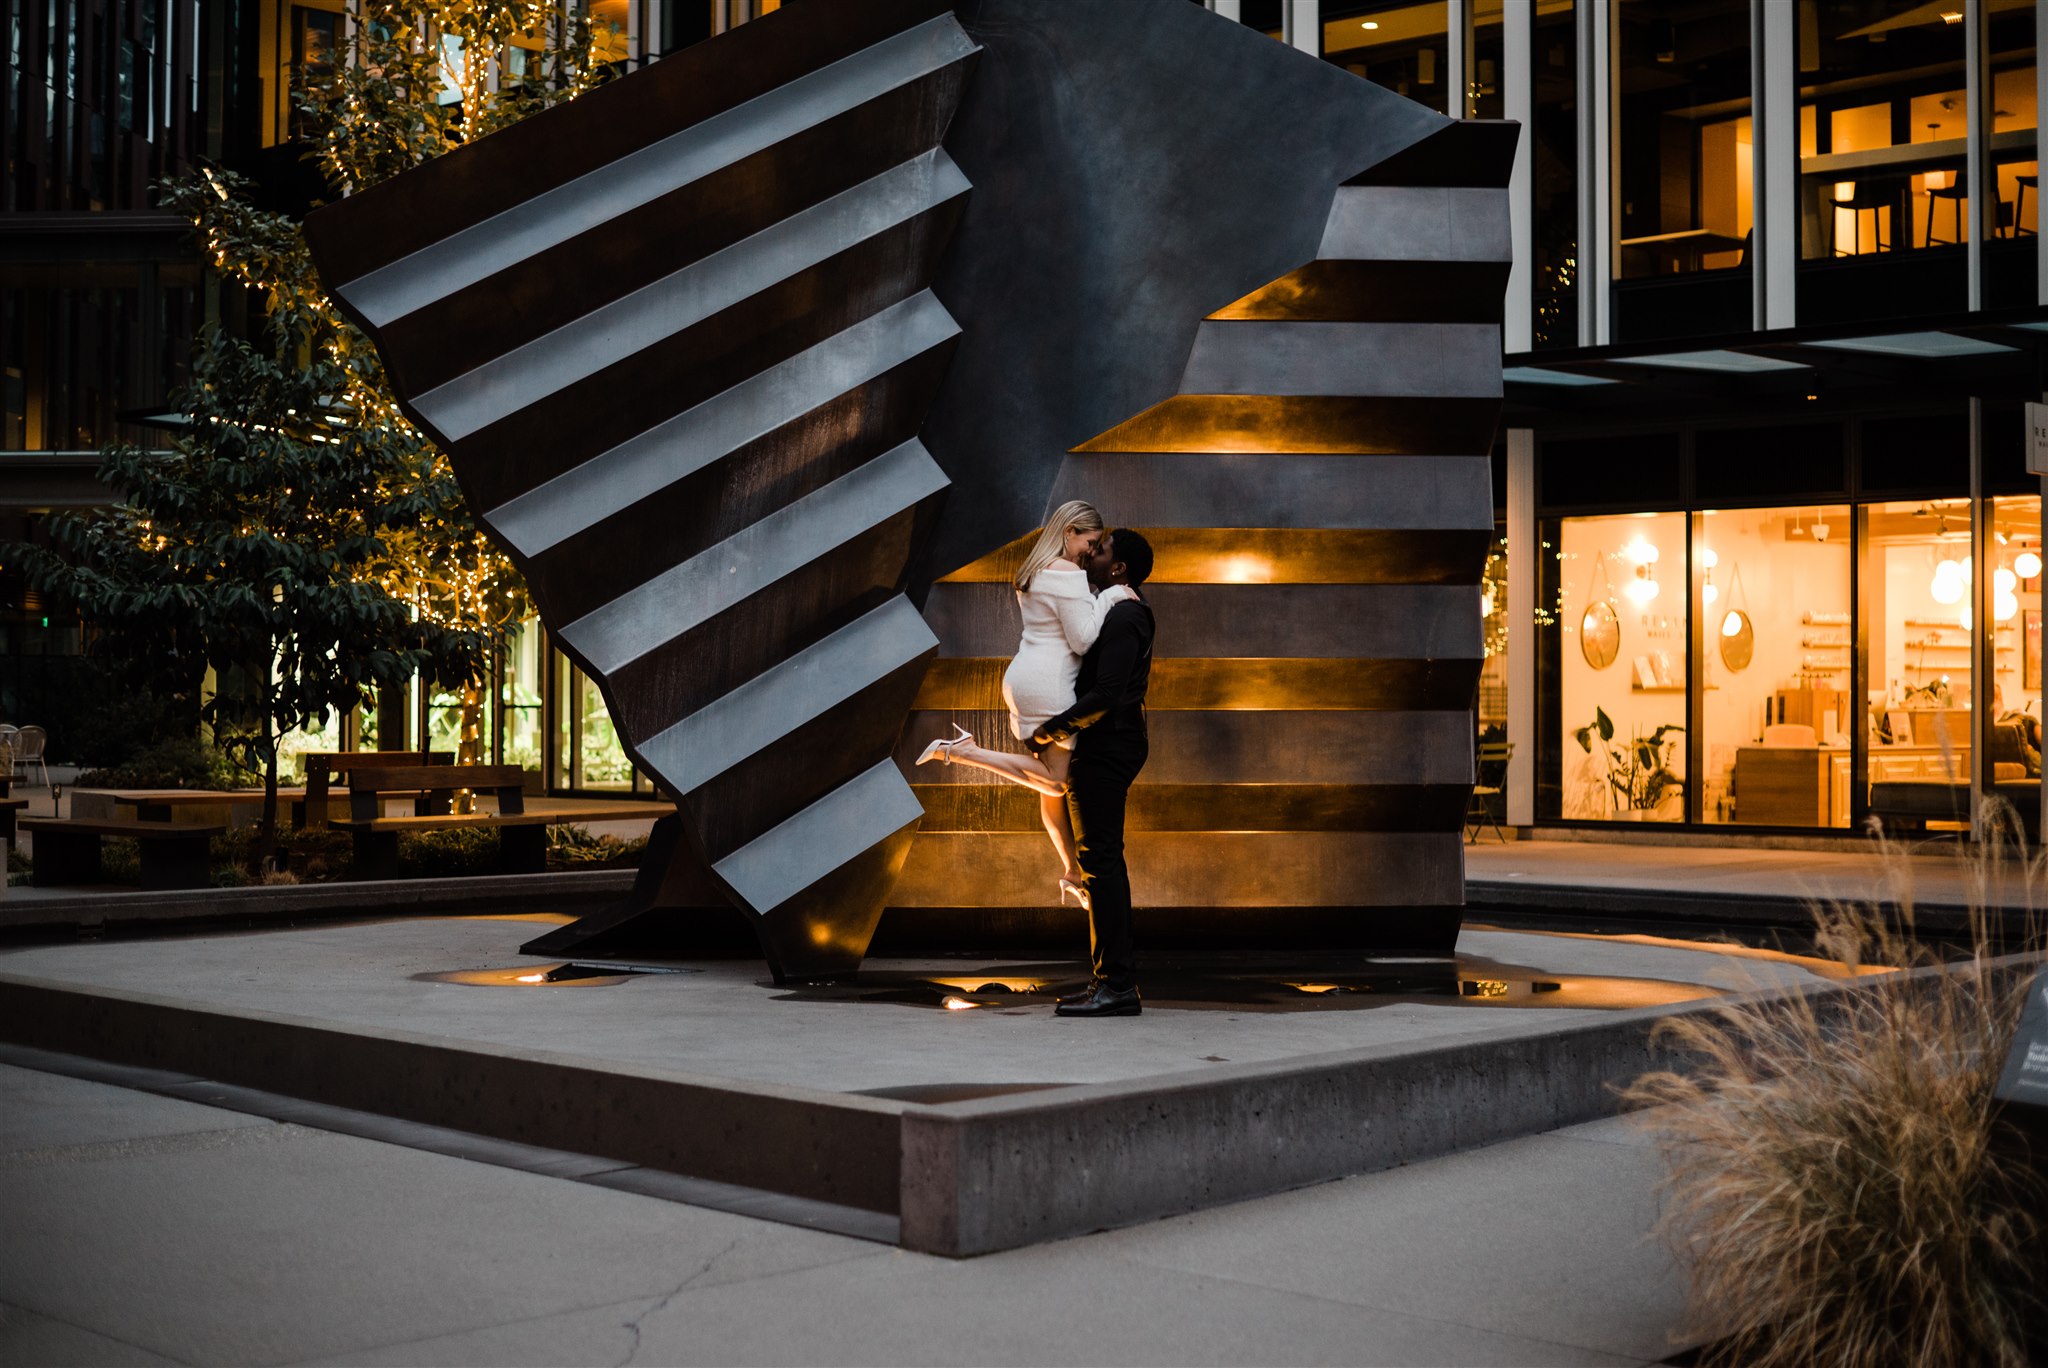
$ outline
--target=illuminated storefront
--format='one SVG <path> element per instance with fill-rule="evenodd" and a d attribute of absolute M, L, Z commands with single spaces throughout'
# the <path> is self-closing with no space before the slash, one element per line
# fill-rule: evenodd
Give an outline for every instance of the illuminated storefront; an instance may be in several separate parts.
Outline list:
<path fill-rule="evenodd" d="M 1533 651 L 1531 821 L 1559 825 L 1646 823 L 1704 828 L 1855 832 L 1874 813 L 1893 825 L 1968 828 L 1974 784 L 2029 814 L 2038 807 L 2043 531 L 2039 480 L 2024 470 L 2018 404 L 1978 403 L 1974 446 L 1971 404 L 1937 406 L 1752 426 L 1722 414 L 1676 429 L 1556 435 L 1534 441 L 1538 610 L 1526 633 L 1510 629 L 1507 649 Z M 1972 463 L 1983 498 L 1971 498 Z"/>

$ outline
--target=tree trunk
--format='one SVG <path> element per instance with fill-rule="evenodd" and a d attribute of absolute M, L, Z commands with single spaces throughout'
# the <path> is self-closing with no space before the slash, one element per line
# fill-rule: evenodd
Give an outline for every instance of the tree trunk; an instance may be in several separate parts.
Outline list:
<path fill-rule="evenodd" d="M 473 679 L 463 684 L 461 690 L 461 712 L 457 764 L 466 766 L 482 763 L 480 738 L 483 707 L 481 689 Z M 455 812 L 466 814 L 474 812 L 474 794 L 470 789 L 458 790 L 455 801 Z"/>

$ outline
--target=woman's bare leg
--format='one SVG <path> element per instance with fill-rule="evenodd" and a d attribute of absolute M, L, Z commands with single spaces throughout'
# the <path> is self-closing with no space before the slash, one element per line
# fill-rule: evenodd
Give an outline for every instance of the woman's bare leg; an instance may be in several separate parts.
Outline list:
<path fill-rule="evenodd" d="M 1033 789 L 1043 796 L 1060 798 L 1064 803 L 1065 788 L 1063 783 L 1054 778 L 1044 762 L 1035 756 L 992 750 L 973 743 L 963 742 L 942 752 L 949 763 L 965 765 L 993 773 L 1008 781 Z"/>
<path fill-rule="evenodd" d="M 1044 754 L 1043 761 L 1049 774 L 1061 787 L 1059 795 L 1040 793 L 1041 819 L 1061 861 L 1063 878 L 1079 882 L 1082 873 L 1077 862 L 1076 844 L 1066 792 L 1067 775 L 1071 759 L 1071 751 L 1061 747 L 1052 747 Z"/>

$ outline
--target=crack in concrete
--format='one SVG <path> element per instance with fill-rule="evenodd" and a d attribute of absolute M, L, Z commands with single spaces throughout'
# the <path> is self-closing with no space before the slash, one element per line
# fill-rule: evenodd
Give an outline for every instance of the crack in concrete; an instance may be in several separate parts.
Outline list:
<path fill-rule="evenodd" d="M 631 1333 L 632 1339 L 626 1354 L 614 1368 L 628 1368 L 638 1356 L 642 1343 L 642 1322 L 666 1309 L 671 1303 L 705 1276 L 717 1263 L 735 1250 L 746 1238 L 745 1233 L 733 1237 L 725 1246 L 714 1253 L 695 1270 L 651 1306 L 622 1325 Z"/>

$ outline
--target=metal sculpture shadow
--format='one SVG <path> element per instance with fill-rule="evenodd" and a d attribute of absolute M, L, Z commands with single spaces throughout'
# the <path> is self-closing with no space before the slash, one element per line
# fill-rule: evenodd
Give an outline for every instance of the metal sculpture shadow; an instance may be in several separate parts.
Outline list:
<path fill-rule="evenodd" d="M 967 928 L 1049 913 L 1050 870 L 1031 795 L 950 772 L 905 779 L 908 758 L 948 720 L 999 735 L 1001 665 L 1016 646 L 1007 570 L 1052 503 L 1085 496 L 1157 547 L 1153 758 L 1132 796 L 1131 855 L 1139 903 L 1157 915 L 1239 908 L 1244 925 L 1312 924 L 1324 938 L 1449 944 L 1463 903 L 1461 821 L 1473 776 L 1472 703 L 1482 656 L 1477 590 L 1493 528 L 1489 459 L 1498 412 L 1512 125 L 1454 122 L 1181 0 L 795 0 L 778 11 L 312 216 L 306 230 L 331 293 L 376 341 L 408 413 L 447 448 L 472 506 L 525 572 L 554 642 L 597 682 L 632 758 L 679 802 L 657 830 L 633 898 L 527 947 L 562 954 L 650 923 L 682 934 L 714 909 L 739 909 L 777 976 L 827 977 L 858 965 L 885 909 Z"/>

